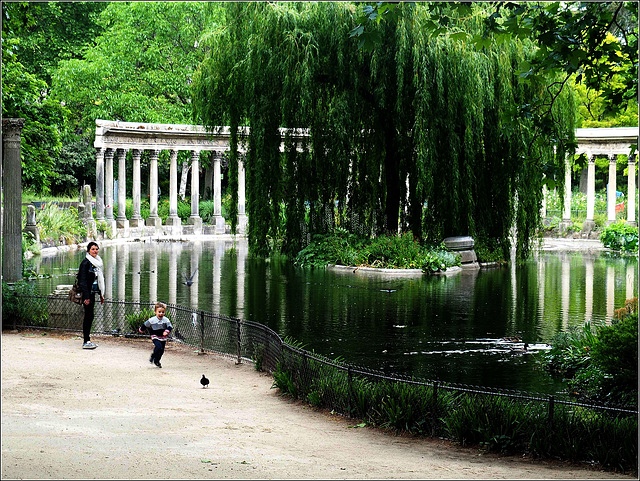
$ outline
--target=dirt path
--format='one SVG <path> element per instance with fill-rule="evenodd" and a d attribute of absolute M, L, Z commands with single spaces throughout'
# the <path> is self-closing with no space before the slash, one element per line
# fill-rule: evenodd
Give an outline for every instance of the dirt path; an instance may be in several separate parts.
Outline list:
<path fill-rule="evenodd" d="M 352 420 L 317 411 L 279 396 L 270 376 L 256 372 L 250 364 L 235 365 L 234 361 L 215 355 L 198 355 L 192 348 L 171 344 L 167 349 L 161 370 L 148 363 L 151 341 L 132 341 L 99 336 L 92 339 L 100 345 L 95 351 L 81 350 L 81 338 L 66 334 L 33 332 L 25 333 L 3 333 L 1 345 L 2 383 L 2 479 L 395 479 L 634 479 L 581 466 L 483 454 L 476 450 L 462 449 L 443 441 L 397 436 L 371 428 L 357 428 Z M 202 389 L 198 382 L 204 372 L 211 381 L 209 389 Z"/>

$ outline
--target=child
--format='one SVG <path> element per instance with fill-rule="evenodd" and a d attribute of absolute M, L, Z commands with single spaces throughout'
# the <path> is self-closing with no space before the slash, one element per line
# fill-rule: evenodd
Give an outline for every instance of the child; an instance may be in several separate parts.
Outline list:
<path fill-rule="evenodd" d="M 143 333 L 147 330 L 151 331 L 151 338 L 155 347 L 149 361 L 150 363 L 154 363 L 158 368 L 161 368 L 160 360 L 164 352 L 167 339 L 173 327 L 168 318 L 165 318 L 166 304 L 160 302 L 156 302 L 154 310 L 155 316 L 149 319 L 139 328 L 139 332 Z"/>

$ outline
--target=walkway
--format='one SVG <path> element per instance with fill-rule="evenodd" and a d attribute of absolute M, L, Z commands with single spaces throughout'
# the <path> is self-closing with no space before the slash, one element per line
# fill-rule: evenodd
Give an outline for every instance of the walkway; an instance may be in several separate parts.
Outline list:
<path fill-rule="evenodd" d="M 82 350 L 80 337 L 35 332 L 20 334 L 2 333 L 2 479 L 605 479 L 635 479 L 628 476 L 567 464 L 484 454 L 476 449 L 462 449 L 444 441 L 397 436 L 371 428 L 357 426 L 355 421 L 321 412 L 278 395 L 269 376 L 257 372 L 249 364 L 235 365 L 232 360 L 213 355 L 198 356 L 192 349 L 171 343 L 162 360 L 162 370 L 147 363 L 152 344 L 146 341 L 94 337 L 99 347 L 92 351 Z M 202 389 L 198 381 L 204 372 L 211 381 L 209 389 Z"/>

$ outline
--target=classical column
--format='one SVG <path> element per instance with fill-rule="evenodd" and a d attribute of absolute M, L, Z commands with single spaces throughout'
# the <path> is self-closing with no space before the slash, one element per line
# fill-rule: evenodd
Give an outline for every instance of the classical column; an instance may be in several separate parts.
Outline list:
<path fill-rule="evenodd" d="M 202 227 L 202 220 L 199 214 L 199 161 L 200 151 L 194 150 L 191 153 L 192 174 L 191 181 L 191 215 L 188 222 L 190 225 L 194 225 L 194 232 Z"/>
<path fill-rule="evenodd" d="M 245 171 L 243 157 L 240 153 L 238 156 L 238 211 L 237 228 L 236 230 L 238 234 L 246 234 L 248 220 L 246 215 L 245 206 L 246 202 L 245 189 Z"/>
<path fill-rule="evenodd" d="M 22 194 L 21 177 L 21 134 L 25 120 L 21 118 L 2 119 L 2 182 L 4 207 L 2 213 L 2 271 L 3 281 L 11 283 L 19 281 L 22 277 L 22 229 L 21 198 Z"/>
<path fill-rule="evenodd" d="M 178 150 L 170 150 L 170 189 L 169 196 L 169 217 L 167 218 L 166 225 L 175 226 L 181 226 L 181 220 L 177 213 L 177 198 L 178 194 L 177 189 L 177 160 Z"/>
<path fill-rule="evenodd" d="M 225 234 L 225 220 L 221 213 L 221 171 L 220 154 L 217 152 L 212 152 L 213 158 L 213 190 L 214 208 L 215 230 L 215 234 Z"/>
<path fill-rule="evenodd" d="M 560 230 L 562 231 L 567 229 L 571 224 L 571 162 L 568 155 L 565 160 L 565 176 L 564 199 L 563 219 L 560 225 Z"/>
<path fill-rule="evenodd" d="M 104 186 L 105 174 L 104 163 L 105 149 L 100 147 L 96 149 L 96 221 L 101 222 L 105 220 L 105 190 Z"/>
<path fill-rule="evenodd" d="M 608 219 L 607 223 L 610 224 L 616 222 L 616 214 L 615 210 L 616 202 L 616 168 L 617 154 L 609 155 L 609 180 L 607 190 L 607 205 Z"/>
<path fill-rule="evenodd" d="M 132 216 L 130 220 L 130 227 L 141 227 L 143 224 L 143 220 L 141 216 L 141 171 L 140 160 L 142 151 L 135 148 L 132 152 L 133 169 L 132 176 Z"/>
<path fill-rule="evenodd" d="M 583 231 L 590 233 L 595 227 L 594 215 L 595 203 L 595 155 L 588 155 L 587 180 L 587 208 L 586 219 L 583 225 Z"/>
<path fill-rule="evenodd" d="M 126 229 L 129 227 L 126 215 L 126 158 L 128 150 L 123 150 L 119 158 L 118 171 L 118 197 L 117 222 L 117 227 Z"/>
<path fill-rule="evenodd" d="M 628 184 L 627 207 L 627 221 L 629 225 L 633 226 L 637 226 L 636 219 L 636 214 L 635 212 L 636 208 L 635 201 L 636 195 L 635 170 L 635 155 L 629 156 L 628 165 Z"/>
<path fill-rule="evenodd" d="M 149 193 L 150 215 L 146 221 L 146 226 L 152 226 L 159 227 L 162 225 L 162 221 L 158 215 L 158 163 L 157 163 L 160 150 L 150 150 L 150 170 Z"/>
<path fill-rule="evenodd" d="M 107 149 L 105 156 L 105 207 L 106 221 L 109 223 L 114 221 L 113 212 L 113 160 L 115 152 L 114 149 Z"/>

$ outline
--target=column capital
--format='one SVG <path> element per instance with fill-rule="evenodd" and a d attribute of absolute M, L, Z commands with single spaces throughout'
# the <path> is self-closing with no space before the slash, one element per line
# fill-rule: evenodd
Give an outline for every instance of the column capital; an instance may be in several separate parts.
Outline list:
<path fill-rule="evenodd" d="M 611 163 L 616 163 L 617 161 L 617 154 L 609 154 L 608 156 L 610 164 Z"/>

